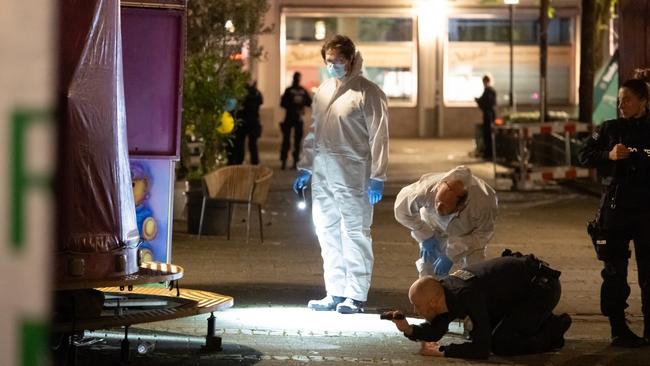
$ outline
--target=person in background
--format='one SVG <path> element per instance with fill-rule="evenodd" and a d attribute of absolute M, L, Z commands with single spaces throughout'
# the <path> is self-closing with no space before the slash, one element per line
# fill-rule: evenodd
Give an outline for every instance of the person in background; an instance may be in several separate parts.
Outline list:
<path fill-rule="evenodd" d="M 482 94 L 479 98 L 475 98 L 475 100 L 481 110 L 483 115 L 482 128 L 483 149 L 482 154 L 484 159 L 488 160 L 492 160 L 492 138 L 491 131 L 496 118 L 496 107 L 497 95 L 495 89 L 490 85 L 491 81 L 490 77 L 488 75 L 484 75 L 482 79 L 484 90 Z"/>
<path fill-rule="evenodd" d="M 250 155 L 250 163 L 256 166 L 259 162 L 259 156 L 257 142 L 258 138 L 261 136 L 262 128 L 260 120 L 260 107 L 263 103 L 263 98 L 262 94 L 257 88 L 257 81 L 252 81 L 247 87 L 247 93 L 243 101 L 241 109 L 237 112 L 236 116 L 240 123 L 235 130 L 232 151 L 228 164 L 233 165 L 243 164 L 245 157 L 245 146 L 246 138 L 248 138 L 248 148 Z"/>
<path fill-rule="evenodd" d="M 285 90 L 281 98 L 281 107 L 286 110 L 285 118 L 281 125 L 282 134 L 283 138 L 280 153 L 281 169 L 286 169 L 286 162 L 291 143 L 291 133 L 293 129 L 293 168 L 295 169 L 300 158 L 301 142 L 303 135 L 303 116 L 306 108 L 311 106 L 312 100 L 307 90 L 300 85 L 302 75 L 298 72 L 294 72 L 292 85 Z"/>
<path fill-rule="evenodd" d="M 361 75 L 363 60 L 351 39 L 338 34 L 325 42 L 321 50 L 321 54 L 331 78 L 323 82 L 314 96 L 311 127 L 304 143 L 302 158 L 298 165 L 299 172 L 292 186 L 296 192 L 304 188 L 311 178 L 312 206 L 312 217 L 321 248 L 323 262 L 326 296 L 322 299 L 309 301 L 308 308 L 315 310 L 334 310 L 345 314 L 362 312 L 369 290 L 374 259 L 370 231 L 373 214 L 373 205 L 381 200 L 386 176 L 389 149 L 387 97 L 379 87 Z"/>

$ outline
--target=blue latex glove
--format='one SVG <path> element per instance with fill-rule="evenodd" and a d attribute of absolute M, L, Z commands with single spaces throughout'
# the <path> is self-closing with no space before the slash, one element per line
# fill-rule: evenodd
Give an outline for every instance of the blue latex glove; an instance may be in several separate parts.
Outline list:
<path fill-rule="evenodd" d="M 373 205 L 379 202 L 382 198 L 384 187 L 384 182 L 380 180 L 374 179 L 371 178 L 369 182 L 368 194 L 369 204 Z"/>
<path fill-rule="evenodd" d="M 435 260 L 433 264 L 434 271 L 435 275 L 439 276 L 443 276 L 448 274 L 450 270 L 453 265 L 452 261 L 445 255 L 442 255 Z"/>
<path fill-rule="evenodd" d="M 421 243 L 420 257 L 424 259 L 425 262 L 433 264 L 439 257 L 444 256 L 441 247 L 439 240 L 434 236 L 432 236 Z"/>
<path fill-rule="evenodd" d="M 293 189 L 296 194 L 297 194 L 299 190 L 300 190 L 306 186 L 311 176 L 311 171 L 310 173 L 308 170 L 300 169 L 297 176 L 293 183 Z"/>

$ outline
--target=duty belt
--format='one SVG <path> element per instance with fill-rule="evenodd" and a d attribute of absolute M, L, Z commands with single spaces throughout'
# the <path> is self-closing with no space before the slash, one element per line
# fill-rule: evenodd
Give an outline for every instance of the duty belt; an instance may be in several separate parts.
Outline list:
<path fill-rule="evenodd" d="M 551 278 L 559 278 L 561 274 L 561 271 L 555 270 L 550 267 L 546 262 L 539 260 L 538 259 L 539 264 L 537 276 L 545 276 Z"/>
<path fill-rule="evenodd" d="M 560 276 L 561 272 L 553 269 L 545 262 L 537 259 L 538 266 L 537 267 L 537 272 L 533 278 L 531 279 L 531 283 L 543 287 L 549 287 L 549 283 L 553 280 L 557 280 Z"/>

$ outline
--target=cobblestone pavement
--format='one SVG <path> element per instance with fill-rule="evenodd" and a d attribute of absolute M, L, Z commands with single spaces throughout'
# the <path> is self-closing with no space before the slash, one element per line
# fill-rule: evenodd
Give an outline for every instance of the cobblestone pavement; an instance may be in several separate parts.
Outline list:
<path fill-rule="evenodd" d="M 307 311 L 304 306 L 309 299 L 323 296 L 322 265 L 310 213 L 295 208 L 295 197 L 289 187 L 296 172 L 279 170 L 276 151 L 278 141 L 262 141 L 262 162 L 274 168 L 275 174 L 269 200 L 264 212 L 264 244 L 259 243 L 256 218 L 252 222 L 250 243 L 245 243 L 245 206 L 235 210 L 231 241 L 219 236 L 204 236 L 200 239 L 185 233 L 183 221 L 175 221 L 172 262 L 184 267 L 185 275 L 180 286 L 206 290 L 231 295 L 236 299 L 234 308 L 216 314 L 218 333 L 223 337 L 223 352 L 200 352 L 206 330 L 206 316 L 139 325 L 129 331 L 133 349 L 138 339 L 155 347 L 145 355 L 132 354 L 132 365 L 238 365 L 242 364 L 287 365 L 311 363 L 326 364 L 385 364 L 496 365 L 650 365 L 650 348 L 632 351 L 608 347 L 609 328 L 605 320 L 599 313 L 600 264 L 594 257 L 585 229 L 585 222 L 594 215 L 598 199 L 557 185 L 546 186 L 544 190 L 529 192 L 499 191 L 500 209 L 496 233 L 489 246 L 488 256 L 498 256 L 504 248 L 535 253 L 562 272 L 563 294 L 556 311 L 570 313 L 575 320 L 567 335 L 567 345 L 560 352 L 513 358 L 493 358 L 482 362 L 424 357 L 417 355 L 418 345 L 399 334 L 389 322 L 379 320 L 377 314 L 381 309 L 396 308 L 410 310 L 406 293 L 417 276 L 414 264 L 419 249 L 406 230 L 394 221 L 392 208 L 395 196 L 401 187 L 429 171 L 444 171 L 461 164 L 467 165 L 478 175 L 491 182 L 493 166 L 468 157 L 472 140 L 392 140 L 388 182 L 384 199 L 376 206 L 372 233 L 375 263 L 366 314 L 345 315 Z M 124 335 L 117 329 L 89 334 L 104 340 L 91 347 L 81 347 L 79 364 L 114 364 L 119 357 L 119 341 Z M 629 311 L 632 328 L 641 332 L 640 299 L 634 265 L 629 274 L 632 288 Z M 444 342 L 460 339 L 461 325 L 455 325 Z"/>

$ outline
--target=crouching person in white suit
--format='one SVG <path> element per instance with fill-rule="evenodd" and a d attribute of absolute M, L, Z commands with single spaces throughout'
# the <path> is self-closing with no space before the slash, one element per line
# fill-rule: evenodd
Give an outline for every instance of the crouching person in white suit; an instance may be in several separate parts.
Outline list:
<path fill-rule="evenodd" d="M 396 220 L 409 229 L 413 238 L 420 244 L 420 257 L 416 264 L 420 276 L 430 275 L 441 276 L 448 274 L 454 263 L 462 267 L 485 260 L 485 250 L 488 242 L 493 235 L 498 209 L 498 204 L 495 191 L 485 182 L 471 173 L 470 169 L 464 166 L 459 166 L 446 173 L 430 173 L 422 176 L 418 181 L 403 188 L 396 198 L 394 210 Z"/>

